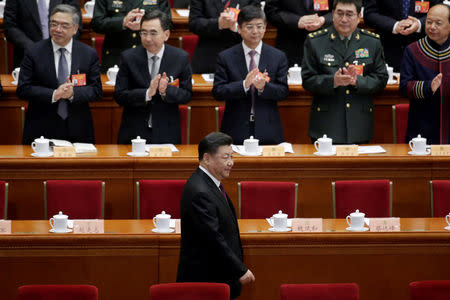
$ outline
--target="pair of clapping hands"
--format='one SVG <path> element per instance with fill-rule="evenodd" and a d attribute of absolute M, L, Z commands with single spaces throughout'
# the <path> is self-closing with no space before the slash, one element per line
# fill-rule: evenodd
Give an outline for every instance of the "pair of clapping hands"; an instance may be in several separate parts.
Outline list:
<path fill-rule="evenodd" d="M 143 9 L 136 8 L 128 12 L 128 14 L 124 17 L 123 22 L 123 27 L 135 31 L 139 31 L 140 29 L 140 22 L 145 13 L 145 9 Z"/>
<path fill-rule="evenodd" d="M 245 79 L 245 89 L 249 89 L 251 85 L 254 85 L 256 89 L 260 90 L 261 92 L 264 88 L 266 83 L 270 81 L 270 77 L 269 77 L 267 72 L 265 71 L 264 73 L 260 72 L 258 68 L 254 69 L 248 73 Z"/>
<path fill-rule="evenodd" d="M 150 85 L 148 89 L 148 95 L 149 97 L 153 97 L 158 91 L 160 95 L 165 95 L 166 93 L 167 87 L 169 84 L 169 78 L 164 71 L 163 74 L 159 74 L 154 78 L 151 80 Z"/>
<path fill-rule="evenodd" d="M 356 86 L 358 72 L 357 71 L 356 66 L 352 65 L 351 64 L 348 68 L 342 67 L 344 68 L 339 68 L 335 74 L 334 75 L 334 85 L 335 87 L 342 86 L 346 86 L 351 85 Z"/>
<path fill-rule="evenodd" d="M 315 14 L 311 15 L 306 15 L 300 18 L 298 22 L 298 28 L 307 30 L 308 31 L 314 31 L 319 29 L 325 22 L 325 18 L 321 16 L 318 16 L 318 14 Z"/>
<path fill-rule="evenodd" d="M 74 93 L 73 87 L 74 87 L 73 83 L 71 81 L 69 76 L 67 76 L 66 81 L 66 82 L 60 85 L 56 90 L 54 94 L 54 101 L 58 101 L 62 99 L 69 99 L 73 97 Z"/>
<path fill-rule="evenodd" d="M 396 33 L 403 35 L 409 35 L 413 33 L 418 32 L 417 31 L 419 27 L 419 20 L 411 16 L 407 16 L 409 17 L 400 21 L 399 21 L 395 29 Z"/>
<path fill-rule="evenodd" d="M 220 15 L 218 21 L 220 30 L 221 29 L 228 29 L 234 31 L 236 30 L 236 22 L 237 24 L 236 16 L 235 12 L 231 10 L 231 9 L 227 7 Z"/>

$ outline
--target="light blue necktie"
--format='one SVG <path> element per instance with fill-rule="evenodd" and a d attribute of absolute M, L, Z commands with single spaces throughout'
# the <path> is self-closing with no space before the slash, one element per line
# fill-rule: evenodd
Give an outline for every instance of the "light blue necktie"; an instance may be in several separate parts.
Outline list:
<path fill-rule="evenodd" d="M 48 8 L 47 8 L 45 0 L 38 0 L 38 8 L 39 16 L 41 24 L 42 34 L 43 39 L 45 39 L 49 38 L 48 19 Z"/>
<path fill-rule="evenodd" d="M 59 85 L 66 83 L 66 79 L 69 74 L 68 70 L 68 66 L 66 58 L 64 54 L 66 49 L 65 48 L 61 48 L 59 49 L 60 53 L 60 56 L 58 68 L 58 81 Z M 64 120 L 67 119 L 68 115 L 68 100 L 66 99 L 60 99 L 58 102 L 58 106 L 57 111 L 58 115 Z"/>

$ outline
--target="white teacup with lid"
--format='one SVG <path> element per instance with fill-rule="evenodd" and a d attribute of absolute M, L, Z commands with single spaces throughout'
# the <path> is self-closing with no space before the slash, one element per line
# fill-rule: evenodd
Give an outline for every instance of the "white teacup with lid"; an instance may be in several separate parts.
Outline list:
<path fill-rule="evenodd" d="M 297 83 L 301 84 L 302 82 L 301 72 L 302 68 L 297 65 L 299 64 L 294 64 L 294 66 L 290 68 L 289 69 L 288 71 L 289 81 L 293 83 Z"/>
<path fill-rule="evenodd" d="M 67 230 L 68 216 L 63 214 L 61 210 L 59 213 L 59 214 L 53 216 L 49 221 L 51 227 L 52 227 L 51 231 L 57 233 L 63 233 L 67 232 Z"/>
<path fill-rule="evenodd" d="M 11 74 L 13 78 L 14 81 L 12 83 L 16 85 L 18 84 L 19 76 L 20 72 L 20 68 L 18 67 L 14 69 Z"/>
<path fill-rule="evenodd" d="M 250 153 L 257 153 L 258 151 L 259 140 L 254 138 L 255 137 L 251 136 L 249 137 L 251 138 L 244 140 L 244 148 L 245 152 Z"/>
<path fill-rule="evenodd" d="M 278 213 L 273 215 L 271 219 L 272 219 L 273 223 L 273 227 L 275 231 L 281 231 L 286 230 L 287 226 L 287 223 L 288 215 L 283 213 L 282 212 L 280 209 Z"/>
<path fill-rule="evenodd" d="M 107 72 L 107 76 L 109 81 L 111 84 L 115 84 L 118 71 L 119 71 L 119 67 L 116 65 L 114 65 L 114 67 L 109 68 Z"/>
<path fill-rule="evenodd" d="M 332 139 L 327 137 L 326 133 L 325 135 L 324 133 L 323 137 L 317 139 L 314 143 L 314 145 L 320 155 L 331 155 L 332 153 Z"/>
<path fill-rule="evenodd" d="M 409 141 L 409 145 L 411 149 L 414 154 L 426 154 L 426 138 L 421 137 L 420 133 L 417 137 Z"/>
<path fill-rule="evenodd" d="M 386 69 L 388 73 L 389 78 L 388 79 L 389 82 L 392 82 L 394 80 L 394 76 L 393 75 L 394 71 L 393 67 L 390 67 L 387 63 L 386 65 Z"/>
<path fill-rule="evenodd" d="M 449 225 L 444 229 L 450 230 L 450 212 L 449 214 L 445 216 L 446 223 Z"/>
<path fill-rule="evenodd" d="M 146 139 L 141 139 L 140 136 L 137 136 L 137 138 L 132 140 L 132 153 L 137 154 L 145 154 L 145 149 Z"/>
<path fill-rule="evenodd" d="M 50 140 L 45 138 L 42 135 L 41 137 L 34 140 L 31 145 L 32 149 L 36 152 L 35 153 L 42 155 L 45 155 L 51 152 L 49 144 Z"/>
<path fill-rule="evenodd" d="M 162 211 L 162 213 L 157 215 L 153 218 L 153 222 L 157 232 L 169 232 L 170 230 L 170 220 L 171 216 L 170 214 L 166 214 L 165 211 Z"/>
<path fill-rule="evenodd" d="M 359 212 L 358 208 L 357 210 L 346 217 L 346 220 L 351 230 L 363 230 L 364 226 L 365 214 L 360 212 Z"/>
<path fill-rule="evenodd" d="M 93 16 L 93 12 L 95 4 L 95 1 L 93 0 L 91 1 L 89 1 L 85 2 L 84 6 L 85 12 L 86 10 L 86 15 L 87 17 L 91 17 Z"/>

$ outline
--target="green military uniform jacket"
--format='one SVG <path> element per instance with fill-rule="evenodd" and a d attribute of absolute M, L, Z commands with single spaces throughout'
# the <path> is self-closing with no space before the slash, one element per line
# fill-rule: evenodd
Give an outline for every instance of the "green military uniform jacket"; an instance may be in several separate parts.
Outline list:
<path fill-rule="evenodd" d="M 373 134 L 374 112 L 371 95 L 385 87 L 388 79 L 382 46 L 378 35 L 362 29 L 356 29 L 353 33 L 347 49 L 333 26 L 309 34 L 304 46 L 304 56 L 302 64 L 302 73 L 303 87 L 314 94 L 310 112 L 310 117 L 308 135 L 315 140 L 325 134 L 333 139 L 333 143 L 359 143 L 372 140 Z M 363 67 L 363 76 L 358 76 L 356 86 L 334 87 L 334 75 L 339 68 L 346 67 L 355 62 Z"/>
<path fill-rule="evenodd" d="M 123 27 L 123 19 L 131 9 L 137 8 L 147 10 L 158 9 L 167 14 L 171 18 L 170 8 L 167 0 L 96 0 L 91 25 L 95 32 L 105 34 L 101 60 L 102 62 L 102 73 L 106 72 L 108 68 L 119 65 L 120 55 L 124 50 L 135 47 L 141 44 L 139 32 L 128 29 Z"/>

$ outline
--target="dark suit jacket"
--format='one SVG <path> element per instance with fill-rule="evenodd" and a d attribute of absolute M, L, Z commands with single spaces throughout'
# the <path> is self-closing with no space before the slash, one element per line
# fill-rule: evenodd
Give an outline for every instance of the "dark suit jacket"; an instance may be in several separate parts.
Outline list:
<path fill-rule="evenodd" d="M 192 73 L 189 61 L 189 55 L 185 51 L 166 44 L 158 74 L 166 72 L 167 76 L 173 76 L 174 80 L 179 79 L 179 87 L 168 86 L 164 100 L 158 93 L 153 96 L 150 102 L 146 102 L 146 92 L 150 84 L 151 79 L 148 66 L 148 57 L 146 49 L 141 46 L 123 52 L 115 87 L 114 99 L 120 105 L 124 107 L 118 139 L 118 144 L 130 144 L 132 139 L 138 136 L 147 139 L 147 143 L 172 143 L 181 144 L 180 123 L 178 105 L 190 102 L 192 95 Z M 152 115 L 152 130 L 150 131 L 148 125 L 148 118 L 151 111 Z"/>
<path fill-rule="evenodd" d="M 415 0 L 410 0 L 409 15 L 419 19 L 421 23 L 421 33 L 415 33 L 408 36 L 404 36 L 400 34 L 393 34 L 392 32 L 394 24 L 398 21 L 402 20 L 402 1 L 382 0 L 364 0 L 364 20 L 366 25 L 376 30 L 380 35 L 387 63 L 391 66 L 393 66 L 396 71 L 400 71 L 400 66 L 404 50 L 408 45 L 424 36 L 426 13 L 415 13 Z M 430 4 L 430 7 L 438 3 L 442 3 L 442 0 L 429 0 Z"/>
<path fill-rule="evenodd" d="M 227 283 L 230 287 L 230 295 L 232 299 L 240 295 L 241 288 L 239 278 L 245 274 L 248 269 L 243 263 L 243 253 L 238 225 L 233 204 L 229 198 L 225 200 L 223 195 L 209 176 L 198 168 L 192 175 L 185 185 L 181 199 L 181 244 L 177 278 L 177 282 L 212 282 Z"/>
<path fill-rule="evenodd" d="M 25 51 L 36 42 L 42 40 L 43 36 L 42 35 L 41 24 L 36 0 L 7 0 L 5 5 L 4 14 L 4 25 L 5 35 L 8 41 L 14 45 L 14 67 L 18 67 L 22 61 Z M 56 5 L 63 4 L 68 4 L 76 7 L 81 17 L 81 13 L 78 0 L 50 0 L 49 5 L 49 15 Z M 76 37 L 78 38 L 81 34 L 81 27 L 82 23 L 80 16 L 79 29 Z"/>
<path fill-rule="evenodd" d="M 17 97 L 28 101 L 23 137 L 23 144 L 29 144 L 36 138 L 43 136 L 47 138 L 64 139 L 74 142 L 83 142 L 94 143 L 94 132 L 89 103 L 99 100 L 102 96 L 102 89 L 100 77 L 99 59 L 94 49 L 73 39 L 71 70 L 71 74 L 86 74 L 86 86 L 74 87 L 74 99 L 68 103 L 69 117 L 63 121 L 57 113 L 58 102 L 52 104 L 52 94 L 59 86 L 55 67 L 53 50 L 51 40 L 47 39 L 37 43 L 28 49 L 22 62 L 17 90 Z"/>
<path fill-rule="evenodd" d="M 305 5 L 305 0 L 266 0 L 265 11 L 268 21 L 278 29 L 276 40 L 276 47 L 286 53 L 289 62 L 289 66 L 296 64 L 300 66 L 303 56 L 303 46 L 306 36 L 309 32 L 303 29 L 298 29 L 298 22 L 300 18 L 306 15 L 317 14 L 325 18 L 324 28 L 332 24 L 332 17 L 331 13 L 333 2 L 332 0 L 328 0 L 329 7 L 329 11 L 321 11 L 315 12 L 312 5 L 308 9 Z"/>
<path fill-rule="evenodd" d="M 189 18 L 189 30 L 199 36 L 198 44 L 193 56 L 192 63 L 193 73 L 215 73 L 216 57 L 219 52 L 228 48 L 240 42 L 241 38 L 237 32 L 233 32 L 227 29 L 219 30 L 218 23 L 218 19 L 220 15 L 224 10 L 224 5 L 222 0 L 191 0 Z M 230 7 L 236 7 L 238 3 L 240 8 L 250 4 L 258 5 L 261 2 L 258 0 L 230 0 Z"/>
<path fill-rule="evenodd" d="M 246 94 L 243 86 L 243 82 L 248 73 L 248 67 L 246 62 L 242 44 L 241 43 L 218 54 L 216 73 L 214 78 L 213 95 L 216 100 L 222 101 L 226 101 L 225 110 L 221 125 L 221 131 L 231 136 L 235 144 L 243 144 L 244 139 L 249 138 L 249 119 L 252 101 L 251 98 L 251 88 Z M 283 131 L 277 102 L 283 100 L 288 96 L 287 73 L 288 68 L 286 55 L 282 52 L 274 48 L 263 43 L 258 67 L 261 72 L 267 71 L 271 81 L 265 85 L 264 91 L 260 94 L 256 91 L 255 96 L 255 138 L 259 139 L 259 144 L 277 144 L 284 141 Z"/>

